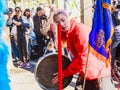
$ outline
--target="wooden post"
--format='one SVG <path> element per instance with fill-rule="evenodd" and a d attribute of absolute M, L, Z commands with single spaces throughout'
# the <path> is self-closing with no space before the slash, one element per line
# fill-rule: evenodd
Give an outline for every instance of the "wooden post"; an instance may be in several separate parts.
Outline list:
<path fill-rule="evenodd" d="M 80 5 L 80 10 L 81 8 L 80 13 L 81 22 L 84 23 L 84 0 L 81 0 Z"/>

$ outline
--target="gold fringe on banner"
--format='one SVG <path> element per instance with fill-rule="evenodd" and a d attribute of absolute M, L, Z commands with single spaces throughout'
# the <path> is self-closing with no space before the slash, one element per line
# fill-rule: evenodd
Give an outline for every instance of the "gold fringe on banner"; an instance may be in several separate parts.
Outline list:
<path fill-rule="evenodd" d="M 105 2 L 103 2 L 102 5 L 102 7 L 106 9 L 111 11 L 111 5 Z"/>

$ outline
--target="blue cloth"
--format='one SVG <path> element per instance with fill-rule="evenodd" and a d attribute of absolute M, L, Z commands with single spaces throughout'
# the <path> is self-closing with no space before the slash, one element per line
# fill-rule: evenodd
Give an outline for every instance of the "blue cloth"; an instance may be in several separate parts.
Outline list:
<path fill-rule="evenodd" d="M 18 53 L 18 49 L 14 40 L 15 39 L 11 39 L 11 45 L 13 56 L 14 59 L 18 59 L 19 55 Z"/>
<path fill-rule="evenodd" d="M 30 42 L 32 46 L 37 45 L 38 45 L 36 40 L 36 36 L 33 30 L 30 37 Z"/>
<path fill-rule="evenodd" d="M 8 60 L 9 56 L 9 51 L 8 47 L 3 40 L 2 37 L 3 26 L 5 25 L 5 21 L 4 14 L 7 10 L 8 0 L 0 0 L 0 7 L 1 5 L 0 12 L 0 90 L 10 90 L 10 86 L 9 83 L 10 81 L 8 76 L 7 65 Z"/>
<path fill-rule="evenodd" d="M 36 38 L 36 36 L 33 30 L 30 37 L 30 39 L 35 40 Z"/>
<path fill-rule="evenodd" d="M 114 31 L 112 27 L 113 27 L 111 13 L 107 6 L 110 6 L 111 4 L 111 0 L 96 0 L 96 5 L 95 7 L 93 21 L 92 28 L 91 32 L 89 36 L 89 42 L 90 50 L 98 57 L 105 60 L 110 59 L 110 48 L 112 39 L 113 31 Z"/>

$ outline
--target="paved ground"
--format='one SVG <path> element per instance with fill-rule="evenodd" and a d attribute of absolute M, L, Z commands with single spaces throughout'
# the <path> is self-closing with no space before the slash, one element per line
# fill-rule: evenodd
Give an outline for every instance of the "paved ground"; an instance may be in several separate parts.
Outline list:
<path fill-rule="evenodd" d="M 8 67 L 9 77 L 11 81 L 10 86 L 11 86 L 11 90 L 42 90 L 39 86 L 36 80 L 35 79 L 34 75 L 34 71 L 36 63 L 35 61 L 31 61 L 31 67 L 32 65 L 31 69 L 24 69 L 18 68 L 13 65 L 11 55 L 8 62 Z M 3 38 L 9 47 L 10 49 L 10 45 L 9 32 L 8 28 L 5 27 L 3 33 Z M 74 87 L 75 86 L 76 76 L 75 77 L 67 88 L 64 89 L 67 90 L 74 90 L 73 86 Z"/>
<path fill-rule="evenodd" d="M 12 66 L 14 65 L 8 66 L 12 68 L 7 69 L 9 70 L 9 73 L 11 82 L 10 86 L 11 84 L 11 89 L 14 90 L 24 90 L 22 89 L 29 90 L 42 90 L 39 86 L 35 79 L 34 74 L 35 63 L 31 62 L 31 67 L 32 65 L 31 69 L 22 69 Z M 75 85 L 76 77 L 75 75 L 72 81 L 68 87 L 63 90 L 74 90 L 73 86 L 74 88 Z"/>

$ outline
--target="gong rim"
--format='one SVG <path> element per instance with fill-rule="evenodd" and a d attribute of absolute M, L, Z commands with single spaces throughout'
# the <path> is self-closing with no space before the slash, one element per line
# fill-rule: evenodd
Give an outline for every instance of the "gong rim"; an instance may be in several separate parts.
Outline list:
<path fill-rule="evenodd" d="M 58 85 L 53 87 L 49 87 L 51 88 L 47 87 L 40 82 L 39 79 L 38 74 L 37 76 L 38 71 L 39 67 L 38 69 L 40 63 L 45 60 L 47 60 L 45 59 L 51 56 L 55 56 L 53 55 L 58 56 L 58 54 L 56 53 L 49 53 L 51 54 L 46 54 L 46 55 L 40 58 L 39 59 L 36 65 L 35 70 L 35 75 L 34 73 L 35 79 L 40 87 L 45 90 L 58 90 Z M 65 88 L 69 85 L 72 80 L 73 76 L 69 76 L 71 77 L 68 77 L 64 79 L 63 80 L 63 88 Z M 69 58 L 67 56 L 63 55 L 61 56 L 67 59 L 71 62 Z"/>

